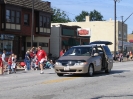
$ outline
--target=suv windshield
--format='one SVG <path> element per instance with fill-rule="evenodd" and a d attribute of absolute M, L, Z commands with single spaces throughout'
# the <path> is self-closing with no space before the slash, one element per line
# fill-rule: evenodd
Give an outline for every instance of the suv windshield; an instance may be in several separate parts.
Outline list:
<path fill-rule="evenodd" d="M 92 47 L 73 47 L 69 49 L 64 55 L 65 56 L 91 56 L 92 51 Z"/>

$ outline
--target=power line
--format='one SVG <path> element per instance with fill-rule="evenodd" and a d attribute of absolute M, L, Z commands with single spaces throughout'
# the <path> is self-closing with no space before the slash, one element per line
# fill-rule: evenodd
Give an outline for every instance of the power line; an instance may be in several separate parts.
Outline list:
<path fill-rule="evenodd" d="M 59 9 L 62 11 L 70 14 L 76 16 L 76 14 L 71 13 L 63 10 L 59 8 L 52 6 L 52 8 Z"/>

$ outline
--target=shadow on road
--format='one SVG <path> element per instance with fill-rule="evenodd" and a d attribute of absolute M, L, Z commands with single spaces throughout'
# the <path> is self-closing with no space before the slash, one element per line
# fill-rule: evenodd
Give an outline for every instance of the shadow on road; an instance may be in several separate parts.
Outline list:
<path fill-rule="evenodd" d="M 111 98 L 119 98 L 123 97 L 123 99 L 130 98 L 131 99 L 133 97 L 132 93 L 131 95 L 124 95 L 112 96 L 102 96 L 91 98 L 92 99 L 97 99 L 108 98 L 106 99 Z"/>
<path fill-rule="evenodd" d="M 100 72 L 95 73 L 93 77 L 104 76 L 116 74 L 120 74 L 126 72 L 130 72 L 130 70 L 112 70 L 110 73 Z M 64 75 L 64 77 L 88 77 L 88 76 L 81 74 L 66 74 L 68 75 Z"/>

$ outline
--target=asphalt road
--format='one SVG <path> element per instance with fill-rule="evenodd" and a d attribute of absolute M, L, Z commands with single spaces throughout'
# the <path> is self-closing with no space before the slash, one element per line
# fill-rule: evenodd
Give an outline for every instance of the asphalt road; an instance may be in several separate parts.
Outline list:
<path fill-rule="evenodd" d="M 45 74 L 40 74 L 39 75 L 40 71 L 30 71 L 25 73 L 24 71 L 20 71 L 15 74 L 6 75 L 0 76 L 0 99 L 133 99 L 133 60 L 128 62 L 114 63 L 114 66 L 111 73 L 108 75 L 103 72 L 101 73 L 95 74 L 94 77 L 90 77 L 78 76 L 79 75 L 73 76 L 69 75 L 62 77 L 58 77 L 52 69 L 46 70 L 45 69 Z"/>

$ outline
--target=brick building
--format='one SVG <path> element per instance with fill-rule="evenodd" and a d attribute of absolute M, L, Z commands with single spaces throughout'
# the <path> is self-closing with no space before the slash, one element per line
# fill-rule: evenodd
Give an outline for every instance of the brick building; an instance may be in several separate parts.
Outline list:
<path fill-rule="evenodd" d="M 31 47 L 31 36 L 32 18 L 32 0 L 0 0 L 0 51 L 1 53 L 3 49 L 6 49 L 8 53 L 12 52 L 18 55 L 18 57 L 23 58 L 24 58 L 24 55 L 27 49 Z M 44 50 L 45 49 L 48 54 L 49 52 L 49 46 L 51 30 L 50 25 L 51 27 L 51 17 L 52 13 L 51 4 L 50 2 L 38 0 L 34 0 L 34 21 L 33 40 L 33 47 L 42 46 Z"/>

